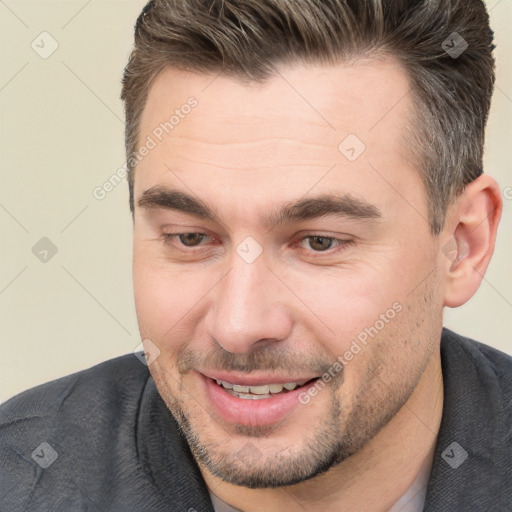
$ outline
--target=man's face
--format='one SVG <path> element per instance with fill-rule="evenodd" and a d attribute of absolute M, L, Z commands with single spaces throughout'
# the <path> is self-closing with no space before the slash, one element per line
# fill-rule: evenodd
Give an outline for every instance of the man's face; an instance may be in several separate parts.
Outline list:
<path fill-rule="evenodd" d="M 434 352 L 442 324 L 441 278 L 436 266 L 438 240 L 431 236 L 427 219 L 428 201 L 419 175 L 408 160 L 404 140 L 407 118 L 413 109 L 408 80 L 399 66 L 390 60 L 361 62 L 333 67 L 311 66 L 287 68 L 261 85 L 245 85 L 226 77 L 165 70 L 152 85 L 141 121 L 139 143 L 149 148 L 136 169 L 134 233 L 134 288 L 140 333 L 159 354 L 149 367 L 162 397 L 182 427 L 199 462 L 225 481 L 252 487 L 293 484 L 323 472 L 364 447 L 408 400 Z M 283 383 L 308 383 L 288 392 Z"/>

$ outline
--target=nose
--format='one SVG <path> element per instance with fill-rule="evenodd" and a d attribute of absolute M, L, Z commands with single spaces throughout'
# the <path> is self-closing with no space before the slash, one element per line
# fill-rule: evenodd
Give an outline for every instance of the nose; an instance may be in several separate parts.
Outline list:
<path fill-rule="evenodd" d="M 215 339 L 218 344 L 228 351 L 234 353 L 248 353 L 257 345 L 274 342 L 287 338 L 292 328 L 292 319 L 285 302 L 286 295 L 279 280 L 266 265 L 266 261 L 261 257 L 251 264 L 235 255 L 233 265 L 226 277 L 215 287 L 210 309 L 205 320 L 205 324 L 208 334 Z"/>

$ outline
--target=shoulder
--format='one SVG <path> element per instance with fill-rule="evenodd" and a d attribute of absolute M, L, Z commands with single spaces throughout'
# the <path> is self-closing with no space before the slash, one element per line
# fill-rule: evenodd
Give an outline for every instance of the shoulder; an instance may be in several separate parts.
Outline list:
<path fill-rule="evenodd" d="M 431 512 L 443 512 L 447 510 L 471 510 L 475 512 L 486 512 L 490 510 L 506 510 L 512 500 L 512 357 L 505 353 L 484 343 L 457 334 L 445 328 L 441 340 L 441 357 L 444 391 L 443 413 L 436 446 L 435 457 L 427 490 L 425 509 Z"/>
<path fill-rule="evenodd" d="M 444 329 L 441 344 L 441 356 L 443 368 L 444 394 L 443 415 L 437 450 L 437 472 L 435 477 L 437 497 L 443 505 L 443 510 L 451 509 L 451 499 L 454 507 L 463 503 L 471 510 L 503 510 L 503 504 L 512 502 L 511 472 L 512 464 L 512 357 L 489 345 Z M 459 455 L 467 458 L 454 473 L 446 449 L 451 454 L 458 450 Z"/>
<path fill-rule="evenodd" d="M 122 464 L 136 472 L 136 452 L 133 437 L 140 400 L 149 376 L 148 368 L 132 354 L 127 354 L 27 390 L 4 402 L 0 407 L 0 509 L 13 511 L 22 510 L 63 510 L 88 499 L 87 496 L 104 494 L 103 486 Z"/>
<path fill-rule="evenodd" d="M 100 406 L 106 408 L 115 404 L 117 407 L 128 404 L 137 397 L 149 376 L 149 372 L 146 366 L 132 354 L 126 354 L 74 373 L 37 386 L 22 392 L 3 403 L 0 407 L 0 430 L 4 436 L 9 429 L 9 425 L 21 422 L 28 423 L 32 420 L 46 418 L 50 419 L 58 415 L 62 421 L 69 415 L 92 406 Z"/>
<path fill-rule="evenodd" d="M 509 401 L 509 405 L 512 405 L 512 356 L 489 345 L 458 334 L 445 328 L 444 327 L 443 332 L 441 348 L 443 356 L 443 364 L 450 367 L 463 368 L 469 363 L 472 369 L 478 374 L 482 384 L 487 383 L 487 384 L 497 386 L 496 391 L 500 390 L 503 394 L 503 398 Z"/>
<path fill-rule="evenodd" d="M 512 447 L 512 356 L 489 345 L 455 333 L 445 328 L 443 332 L 441 343 L 441 356 L 443 368 L 443 376 L 447 384 L 444 389 L 453 399 L 462 400 L 478 417 L 477 408 L 481 411 L 486 410 L 494 416 L 494 423 L 501 426 L 502 435 Z"/>

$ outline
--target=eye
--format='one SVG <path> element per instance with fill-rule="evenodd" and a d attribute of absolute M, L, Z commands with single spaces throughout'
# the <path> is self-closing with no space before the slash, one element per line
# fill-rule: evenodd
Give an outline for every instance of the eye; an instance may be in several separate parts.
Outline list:
<path fill-rule="evenodd" d="M 315 235 L 311 236 L 308 236 L 303 239 L 303 241 L 307 241 L 310 248 L 311 248 L 315 251 L 325 251 L 330 249 L 334 245 L 335 239 L 332 237 L 327 237 Z"/>
<path fill-rule="evenodd" d="M 306 236 L 300 239 L 298 245 L 304 249 L 308 249 L 314 253 L 330 253 L 339 251 L 345 249 L 349 245 L 354 243 L 354 240 L 344 240 L 332 237 L 315 234 Z M 333 247 L 335 251 L 330 251 Z"/>
<path fill-rule="evenodd" d="M 344 250 L 349 245 L 356 241 L 349 239 L 346 240 L 318 234 L 313 234 L 302 237 L 294 245 L 299 247 L 311 256 L 315 256 L 332 255 Z M 212 239 L 214 245 L 219 243 L 208 234 L 199 232 L 189 232 L 185 233 L 162 233 L 161 238 L 166 245 L 173 249 L 187 253 L 192 253 L 205 248 L 209 239 Z"/>
<path fill-rule="evenodd" d="M 166 244 L 172 245 L 175 240 L 178 240 L 181 246 L 186 247 L 193 248 L 199 246 L 204 239 L 208 237 L 208 235 L 201 233 L 165 233 L 161 235 Z"/>
<path fill-rule="evenodd" d="M 189 247 L 193 247 L 199 245 L 206 236 L 201 233 L 182 233 L 177 235 L 178 240 L 185 246 Z"/>

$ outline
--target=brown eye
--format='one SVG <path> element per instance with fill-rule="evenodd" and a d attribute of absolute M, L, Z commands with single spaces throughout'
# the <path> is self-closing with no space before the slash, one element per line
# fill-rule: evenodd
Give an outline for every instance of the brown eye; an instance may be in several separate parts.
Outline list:
<path fill-rule="evenodd" d="M 334 239 L 330 237 L 316 236 L 310 236 L 306 238 L 309 240 L 309 247 L 315 251 L 325 251 L 331 248 L 333 244 Z"/>
<path fill-rule="evenodd" d="M 189 247 L 194 247 L 200 244 L 203 239 L 204 239 L 205 235 L 201 233 L 183 233 L 178 235 L 179 240 L 184 246 Z"/>

